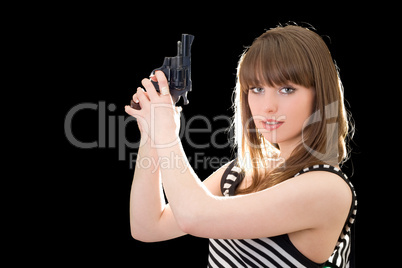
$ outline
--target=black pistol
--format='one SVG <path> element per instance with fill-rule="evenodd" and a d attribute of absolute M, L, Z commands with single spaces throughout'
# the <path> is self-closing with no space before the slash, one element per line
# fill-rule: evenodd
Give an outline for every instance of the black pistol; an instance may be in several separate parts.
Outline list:
<path fill-rule="evenodd" d="M 173 57 L 165 57 L 164 61 L 162 66 L 152 71 L 151 76 L 153 76 L 157 70 L 162 71 L 165 75 L 169 84 L 170 93 L 172 96 L 174 103 L 177 103 L 180 99 L 180 97 L 183 97 L 183 104 L 186 105 L 189 103 L 187 96 L 188 91 L 192 91 L 191 70 L 191 46 L 194 39 L 193 35 L 186 34 L 182 34 L 181 41 L 177 41 L 177 56 Z M 135 109 L 141 109 L 138 103 L 131 100 L 131 107 Z M 157 91 L 160 92 L 159 88 L 158 83 L 151 80 Z"/>

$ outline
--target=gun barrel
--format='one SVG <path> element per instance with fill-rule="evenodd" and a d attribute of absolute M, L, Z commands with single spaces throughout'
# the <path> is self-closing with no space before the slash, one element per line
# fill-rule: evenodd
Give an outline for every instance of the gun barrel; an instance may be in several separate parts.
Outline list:
<path fill-rule="evenodd" d="M 193 35 L 186 34 L 182 34 L 182 39 L 181 44 L 182 42 L 182 48 L 183 54 L 182 54 L 184 57 L 191 56 L 191 47 L 194 37 Z"/>

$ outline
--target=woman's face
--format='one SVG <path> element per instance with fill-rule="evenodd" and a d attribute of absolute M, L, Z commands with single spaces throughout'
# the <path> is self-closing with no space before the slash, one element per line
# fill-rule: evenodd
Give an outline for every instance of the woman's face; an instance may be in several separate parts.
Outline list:
<path fill-rule="evenodd" d="M 254 122 L 259 132 L 271 143 L 278 143 L 282 151 L 282 146 L 295 146 L 300 143 L 303 125 L 312 113 L 315 93 L 313 89 L 290 83 L 290 84 L 271 87 L 269 86 L 257 86 L 249 89 L 248 100 Z"/>

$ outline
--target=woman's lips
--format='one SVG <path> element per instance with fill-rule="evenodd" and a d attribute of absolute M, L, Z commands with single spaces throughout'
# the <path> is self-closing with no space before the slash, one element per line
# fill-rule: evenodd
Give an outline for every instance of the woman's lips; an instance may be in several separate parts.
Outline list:
<path fill-rule="evenodd" d="M 266 130 L 271 131 L 272 131 L 278 128 L 285 122 L 281 121 L 278 121 L 269 119 L 265 121 L 262 121 L 263 126 Z"/>

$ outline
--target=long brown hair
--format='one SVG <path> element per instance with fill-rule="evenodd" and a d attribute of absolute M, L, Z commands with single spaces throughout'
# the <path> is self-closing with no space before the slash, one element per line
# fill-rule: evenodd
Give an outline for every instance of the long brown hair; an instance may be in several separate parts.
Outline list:
<path fill-rule="evenodd" d="M 237 145 L 239 165 L 251 175 L 252 181 L 248 188 L 238 190 L 236 194 L 244 194 L 258 191 L 271 187 L 292 177 L 301 170 L 307 167 L 319 164 L 339 165 L 348 157 L 345 140 L 348 134 L 348 126 L 347 113 L 344 106 L 343 89 L 336 66 L 325 43 L 320 36 L 311 30 L 297 26 L 290 25 L 283 27 L 278 27 L 267 31 L 255 40 L 251 46 L 244 52 L 238 64 L 237 81 L 234 106 L 235 112 L 234 122 L 235 128 L 235 144 Z M 287 159 L 272 167 L 273 161 L 278 161 L 279 152 L 276 144 L 272 144 L 265 140 L 258 132 L 254 124 L 248 101 L 249 87 L 262 84 L 271 86 L 284 85 L 288 82 L 315 89 L 314 112 L 305 123 L 302 132 L 302 140 Z M 247 167 L 247 163 L 252 165 Z"/>

